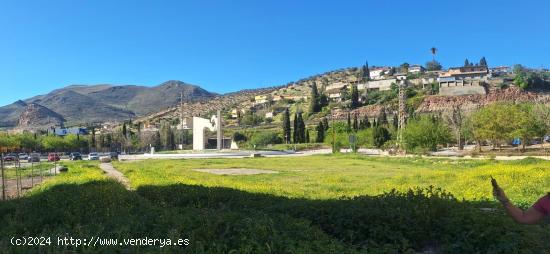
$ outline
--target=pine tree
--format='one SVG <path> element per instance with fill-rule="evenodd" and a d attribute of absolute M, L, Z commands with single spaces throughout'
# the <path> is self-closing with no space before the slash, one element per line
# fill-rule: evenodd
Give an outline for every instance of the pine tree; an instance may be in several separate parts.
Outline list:
<path fill-rule="evenodd" d="M 483 66 L 487 67 L 488 65 L 487 66 L 487 62 L 485 58 L 486 57 L 482 57 L 479 62 L 480 67 L 481 66 Z"/>
<path fill-rule="evenodd" d="M 311 91 L 311 95 L 309 107 L 309 113 L 310 115 L 315 113 L 319 111 L 320 109 L 320 107 L 319 102 L 320 102 L 319 98 L 319 94 L 317 88 L 317 86 L 315 82 L 313 82 Z"/>
<path fill-rule="evenodd" d="M 283 136 L 286 144 L 290 143 L 291 139 L 291 129 L 290 118 L 290 114 L 288 108 L 286 108 L 283 117 Z"/>
<path fill-rule="evenodd" d="M 393 119 L 393 125 L 394 129 L 396 129 L 397 131 L 398 127 L 398 115 L 396 114 L 394 114 Z"/>
<path fill-rule="evenodd" d="M 378 123 L 376 124 L 380 125 L 384 125 L 388 124 L 387 116 L 384 107 L 380 112 L 379 116 L 378 117 Z"/>
<path fill-rule="evenodd" d="M 354 108 L 358 107 L 359 105 L 359 93 L 356 85 L 354 83 L 351 87 L 351 107 Z"/>
<path fill-rule="evenodd" d="M 358 118 L 357 114 L 354 114 L 353 123 L 353 129 L 354 131 L 358 131 L 359 127 Z"/>

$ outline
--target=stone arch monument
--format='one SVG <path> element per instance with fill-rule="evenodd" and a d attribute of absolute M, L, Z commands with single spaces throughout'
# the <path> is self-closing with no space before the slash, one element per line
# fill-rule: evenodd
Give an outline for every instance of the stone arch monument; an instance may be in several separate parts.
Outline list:
<path fill-rule="evenodd" d="M 218 110 L 216 115 L 213 115 L 210 120 L 205 118 L 197 117 L 192 118 L 193 140 L 193 150 L 204 150 L 205 148 L 204 129 L 207 128 L 211 131 L 217 130 L 217 149 L 220 150 L 222 149 L 222 123 L 221 114 L 219 110 Z"/>

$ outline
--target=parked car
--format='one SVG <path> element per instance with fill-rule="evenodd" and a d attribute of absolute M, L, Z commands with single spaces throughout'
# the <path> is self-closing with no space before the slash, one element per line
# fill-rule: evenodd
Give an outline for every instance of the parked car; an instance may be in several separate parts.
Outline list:
<path fill-rule="evenodd" d="M 17 154 L 8 154 L 4 156 L 4 161 L 16 161 L 18 157 L 17 158 Z"/>
<path fill-rule="evenodd" d="M 59 155 L 56 153 L 49 153 L 48 156 L 48 161 L 52 162 L 55 161 L 59 161 L 60 159 Z"/>
<path fill-rule="evenodd" d="M 82 160 L 82 155 L 78 152 L 72 152 L 71 154 L 70 152 L 69 159 L 74 161 L 77 160 Z"/>
<path fill-rule="evenodd" d="M 27 160 L 28 158 L 28 154 L 26 153 L 19 153 L 18 156 L 19 159 L 22 160 Z"/>
<path fill-rule="evenodd" d="M 29 163 L 34 162 L 40 162 L 40 154 L 36 153 L 31 153 L 28 157 L 28 159 L 27 159 Z"/>
<path fill-rule="evenodd" d="M 99 160 L 100 157 L 98 153 L 91 153 L 88 155 L 88 159 L 91 160 Z"/>
<path fill-rule="evenodd" d="M 118 152 L 111 152 L 108 154 L 112 160 L 118 160 L 118 154 L 119 156 Z"/>

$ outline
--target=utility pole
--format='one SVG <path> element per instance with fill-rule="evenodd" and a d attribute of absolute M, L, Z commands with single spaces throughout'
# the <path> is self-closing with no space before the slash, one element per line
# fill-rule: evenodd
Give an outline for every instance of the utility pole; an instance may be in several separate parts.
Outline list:
<path fill-rule="evenodd" d="M 180 142 L 181 141 L 182 149 L 183 151 L 184 139 L 184 135 L 186 139 L 186 131 L 184 131 L 184 126 L 183 105 L 183 91 L 181 92 L 180 101 L 180 115 L 181 133 L 182 133 Z"/>
<path fill-rule="evenodd" d="M 403 133 L 406 122 L 406 95 L 405 91 L 406 83 L 407 85 L 406 80 L 401 80 L 399 83 L 399 98 L 398 119 L 398 138 L 397 140 L 399 148 L 402 148 L 404 140 L 403 139 Z"/>

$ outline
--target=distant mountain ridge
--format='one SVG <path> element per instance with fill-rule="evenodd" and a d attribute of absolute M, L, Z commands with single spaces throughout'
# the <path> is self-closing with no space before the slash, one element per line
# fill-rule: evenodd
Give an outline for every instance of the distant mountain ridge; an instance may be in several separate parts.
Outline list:
<path fill-rule="evenodd" d="M 0 108 L 0 128 L 13 128 L 18 126 L 20 116 L 31 103 L 41 106 L 41 111 L 59 115 L 64 120 L 66 125 L 82 124 L 94 122 L 119 121 L 149 114 L 176 105 L 180 100 L 181 92 L 185 102 L 203 101 L 218 95 L 216 93 L 212 93 L 198 86 L 175 80 L 171 80 L 153 87 L 134 85 L 111 85 L 107 84 L 93 85 L 72 85 L 59 89 L 54 90 L 47 94 L 35 96 L 24 100 L 20 100 Z M 25 117 L 27 125 L 44 125 L 44 119 L 30 119 Z M 39 116 L 46 114 L 29 114 Z"/>

